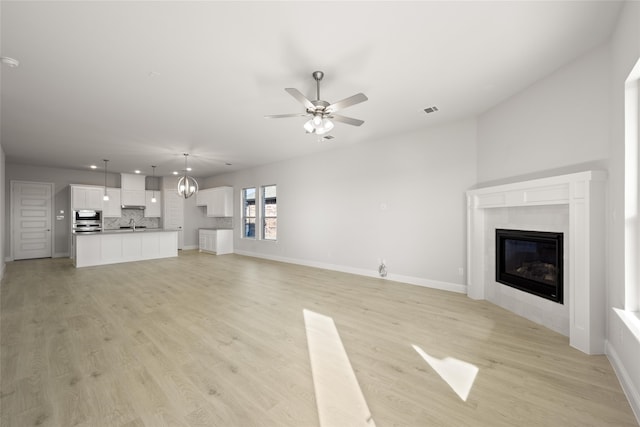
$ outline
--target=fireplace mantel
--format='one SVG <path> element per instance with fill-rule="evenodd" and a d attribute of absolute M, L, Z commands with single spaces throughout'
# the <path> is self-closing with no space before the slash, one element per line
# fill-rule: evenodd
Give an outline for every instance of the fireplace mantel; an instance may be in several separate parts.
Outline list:
<path fill-rule="evenodd" d="M 569 269 L 568 273 L 569 293 L 565 300 L 569 305 L 569 335 L 570 345 L 588 354 L 604 354 L 606 312 L 605 301 L 605 191 L 606 171 L 587 171 L 576 173 L 471 190 L 467 192 L 467 295 L 474 299 L 485 299 L 485 271 L 496 267 L 487 264 L 485 225 L 485 213 L 492 208 L 502 208 L 553 205 L 569 205 L 569 240 L 564 242 L 569 260 Z"/>

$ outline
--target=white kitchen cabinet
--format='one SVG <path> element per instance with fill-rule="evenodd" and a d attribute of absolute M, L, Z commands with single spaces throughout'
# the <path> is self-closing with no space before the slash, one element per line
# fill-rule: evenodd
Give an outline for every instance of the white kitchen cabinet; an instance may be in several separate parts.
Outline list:
<path fill-rule="evenodd" d="M 71 204 L 73 210 L 87 209 L 94 210 L 103 210 L 103 205 L 104 187 L 92 186 L 83 186 L 71 185 Z"/>
<path fill-rule="evenodd" d="M 109 201 L 103 201 L 103 217 L 121 217 L 122 214 L 121 209 L 121 190 L 118 188 L 107 188 L 107 194 L 109 197 Z"/>
<path fill-rule="evenodd" d="M 213 189 L 202 189 L 197 192 L 195 196 L 196 198 L 196 206 L 205 206 L 209 203 L 211 191 L 209 191 Z"/>
<path fill-rule="evenodd" d="M 196 195 L 196 206 L 206 206 L 208 217 L 233 217 L 233 187 L 224 186 L 201 190 Z"/>
<path fill-rule="evenodd" d="M 158 218 L 161 217 L 161 211 L 162 213 L 161 204 L 161 191 L 156 191 L 146 190 L 145 197 L 145 204 L 144 217 L 154 217 Z M 156 202 L 152 202 L 151 200 L 154 196 L 155 193 Z"/>
<path fill-rule="evenodd" d="M 199 229 L 199 251 L 213 253 L 219 255 L 224 254 L 233 253 L 233 230 Z"/>
<path fill-rule="evenodd" d="M 162 258 L 177 257 L 177 232 L 147 230 L 143 232 L 115 233 L 78 234 L 74 235 L 75 244 L 74 265 L 78 267 L 83 267 Z"/>

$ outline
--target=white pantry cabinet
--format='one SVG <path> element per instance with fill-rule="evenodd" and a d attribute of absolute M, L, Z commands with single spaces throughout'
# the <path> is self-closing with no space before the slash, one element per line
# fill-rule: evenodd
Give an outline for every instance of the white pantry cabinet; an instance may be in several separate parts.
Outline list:
<path fill-rule="evenodd" d="M 103 210 L 103 205 L 104 187 L 71 185 L 71 200 L 72 210 L 88 209 L 93 210 Z"/>
<path fill-rule="evenodd" d="M 196 193 L 196 206 L 206 206 L 208 217 L 233 217 L 233 187 L 224 186 L 201 190 Z"/>
<path fill-rule="evenodd" d="M 229 230 L 225 229 L 221 230 L 209 229 L 199 229 L 199 251 L 213 253 L 219 255 L 233 253 L 233 230 Z"/>

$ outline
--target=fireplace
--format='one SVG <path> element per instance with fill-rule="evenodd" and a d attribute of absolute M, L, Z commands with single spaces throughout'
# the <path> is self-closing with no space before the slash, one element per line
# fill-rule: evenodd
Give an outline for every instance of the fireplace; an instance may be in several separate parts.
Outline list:
<path fill-rule="evenodd" d="M 531 231 L 500 229 L 496 229 L 496 281 L 506 285 L 558 303 L 563 304 L 563 233 Z"/>

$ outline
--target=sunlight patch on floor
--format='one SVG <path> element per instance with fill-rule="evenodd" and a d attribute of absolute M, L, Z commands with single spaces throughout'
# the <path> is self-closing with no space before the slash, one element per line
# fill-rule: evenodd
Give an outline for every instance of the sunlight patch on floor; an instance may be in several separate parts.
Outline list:
<path fill-rule="evenodd" d="M 321 427 L 340 426 L 349 426 L 353 427 L 364 426 L 371 427 L 375 424 L 345 350 L 334 322 L 332 318 L 315 312 L 303 309 L 316 400 Z"/>
<path fill-rule="evenodd" d="M 466 401 L 470 392 L 478 372 L 479 368 L 473 364 L 456 359 L 451 357 L 447 357 L 443 359 L 438 359 L 429 355 L 416 345 L 411 345 L 418 353 L 440 376 L 454 391 L 463 401 Z"/>

